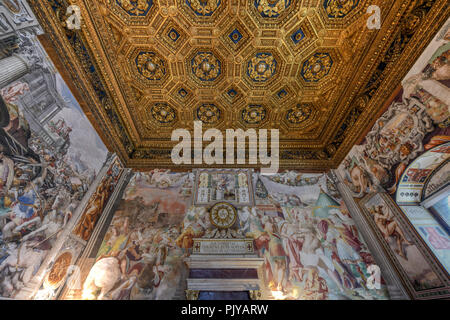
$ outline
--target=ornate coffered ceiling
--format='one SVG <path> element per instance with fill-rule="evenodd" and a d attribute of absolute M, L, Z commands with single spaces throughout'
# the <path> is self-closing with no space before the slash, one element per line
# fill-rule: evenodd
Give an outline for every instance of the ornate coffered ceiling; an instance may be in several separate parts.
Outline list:
<path fill-rule="evenodd" d="M 193 120 L 201 120 L 205 127 L 226 128 L 280 128 L 280 165 L 284 168 L 320 170 L 336 167 L 383 107 L 386 101 L 449 14 L 447 1 L 406 0 L 396 1 L 368 0 L 127 0 L 51 0 L 43 1 L 31 0 L 32 7 L 47 33 L 41 40 L 103 139 L 112 151 L 117 152 L 126 165 L 134 168 L 171 167 L 170 153 L 174 143 L 170 141 L 172 130 L 179 128 L 193 129 Z M 65 25 L 66 9 L 69 4 L 79 5 L 83 19 L 80 30 L 68 30 Z M 366 28 L 369 5 L 379 5 L 383 21 L 380 30 Z"/>

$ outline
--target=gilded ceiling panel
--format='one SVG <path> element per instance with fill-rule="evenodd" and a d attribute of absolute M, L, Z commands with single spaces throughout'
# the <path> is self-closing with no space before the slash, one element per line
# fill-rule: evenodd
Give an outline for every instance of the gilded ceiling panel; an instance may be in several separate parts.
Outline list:
<path fill-rule="evenodd" d="M 383 107 L 384 103 L 445 20 L 449 12 L 447 1 L 407 0 L 398 1 L 360 0 L 142 0 L 51 0 L 43 1 L 31 0 L 32 6 L 46 32 L 46 42 L 57 54 L 61 72 L 73 90 L 78 90 L 84 111 L 90 114 L 105 143 L 118 154 L 127 166 L 136 168 L 171 167 L 170 152 L 174 143 L 170 141 L 172 130 L 179 128 L 193 129 L 193 120 L 200 120 L 206 126 L 224 130 L 230 128 L 275 128 L 280 130 L 280 167 L 324 170 L 337 165 Z M 70 30 L 65 27 L 66 9 L 71 3 L 80 6 L 83 20 L 80 30 Z M 368 29 L 367 22 L 371 14 L 366 11 L 370 5 L 380 6 L 382 22 L 380 29 Z"/>

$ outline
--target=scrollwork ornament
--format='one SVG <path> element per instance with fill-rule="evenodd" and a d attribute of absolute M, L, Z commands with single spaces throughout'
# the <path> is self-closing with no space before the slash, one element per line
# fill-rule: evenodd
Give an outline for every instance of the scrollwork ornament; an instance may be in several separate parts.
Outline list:
<path fill-rule="evenodd" d="M 187 5 L 193 10 L 196 15 L 201 16 L 211 16 L 215 11 L 221 4 L 221 0 L 186 0 Z"/>
<path fill-rule="evenodd" d="M 316 82 L 320 80 L 326 76 L 330 71 L 333 64 L 333 61 L 328 53 L 316 53 L 308 60 L 304 63 L 302 69 L 301 74 L 305 81 L 310 82 Z"/>
<path fill-rule="evenodd" d="M 116 3 L 131 16 L 145 16 L 153 5 L 153 1 L 151 0 L 116 0 Z"/>
<path fill-rule="evenodd" d="M 349 14 L 354 8 L 356 8 L 359 3 L 359 0 L 325 0 L 324 4 L 328 17 L 333 18 L 343 18 Z"/>
<path fill-rule="evenodd" d="M 364 151 L 367 156 L 376 161 L 385 169 L 389 169 L 401 162 L 406 163 L 415 158 L 423 151 L 423 142 L 425 135 L 433 130 L 432 120 L 426 112 L 425 107 L 416 98 L 411 98 L 408 105 L 401 103 L 394 103 L 376 122 L 372 129 L 367 135 Z"/>
<path fill-rule="evenodd" d="M 297 105 L 287 111 L 286 117 L 287 121 L 291 123 L 292 124 L 300 124 L 308 120 L 311 116 L 313 111 L 312 107 L 306 104 L 297 104 Z"/>
<path fill-rule="evenodd" d="M 221 73 L 222 64 L 214 55 L 212 52 L 198 52 L 195 56 L 191 61 L 191 66 L 192 72 L 196 77 L 202 81 L 212 81 L 216 80 Z"/>
<path fill-rule="evenodd" d="M 156 103 L 151 109 L 151 111 L 153 118 L 157 121 L 162 124 L 167 124 L 173 122 L 176 118 L 176 113 L 174 109 L 168 105 L 164 103 Z"/>
<path fill-rule="evenodd" d="M 156 54 L 152 52 L 140 52 L 135 61 L 138 72 L 148 80 L 161 80 L 165 76 L 167 71 L 166 69 L 166 65 L 163 59 Z"/>
<path fill-rule="evenodd" d="M 197 118 L 206 124 L 212 124 L 217 122 L 220 118 L 221 113 L 219 108 L 213 104 L 202 104 L 197 110 Z"/>

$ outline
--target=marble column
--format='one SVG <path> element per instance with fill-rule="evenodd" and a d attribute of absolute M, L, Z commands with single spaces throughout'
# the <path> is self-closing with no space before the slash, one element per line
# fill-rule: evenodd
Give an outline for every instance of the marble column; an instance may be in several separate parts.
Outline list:
<path fill-rule="evenodd" d="M 0 74 L 0 88 L 3 88 L 22 77 L 28 73 L 30 69 L 29 65 L 27 65 L 26 60 L 22 58 L 18 55 L 14 55 L 0 60 L 0 70 L 3 70 Z"/>
<path fill-rule="evenodd" d="M 4 88 L 25 75 L 38 69 L 43 68 L 43 60 L 36 45 L 33 41 L 33 35 L 24 33 L 19 35 L 18 40 L 18 50 L 10 56 L 4 58 L 0 60 L 0 89 Z"/>
<path fill-rule="evenodd" d="M 340 179 L 338 174 L 331 170 L 329 174 L 330 178 L 335 182 L 336 186 L 342 197 L 353 219 L 358 230 L 362 236 L 376 263 L 379 267 L 383 278 L 386 283 L 391 300 L 409 300 L 410 298 L 407 292 L 393 266 L 384 252 L 383 248 L 366 222 L 362 212 L 358 205 L 353 198 L 349 189 Z"/>

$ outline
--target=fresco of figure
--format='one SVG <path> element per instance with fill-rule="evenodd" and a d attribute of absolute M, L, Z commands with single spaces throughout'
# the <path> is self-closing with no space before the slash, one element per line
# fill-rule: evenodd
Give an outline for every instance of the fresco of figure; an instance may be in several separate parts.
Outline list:
<path fill-rule="evenodd" d="M 368 289 L 365 283 L 370 275 L 367 270 L 373 259 L 359 235 L 351 218 L 343 205 L 326 194 L 328 182 L 320 175 L 312 177 L 309 183 L 295 176 L 295 172 L 290 172 L 291 181 L 296 181 L 295 185 L 281 178 L 277 181 L 289 183 L 289 188 L 279 182 L 271 186 L 275 193 L 267 192 L 273 202 L 280 206 L 280 212 L 265 209 L 267 205 L 237 208 L 236 234 L 253 239 L 256 252 L 264 260 L 263 269 L 266 290 L 273 293 L 274 297 L 289 299 L 387 299 L 386 287 L 376 290 Z M 170 185 L 157 187 L 143 172 L 133 177 L 124 193 L 124 198 L 115 213 L 84 288 L 83 296 L 87 299 L 172 299 L 181 288 L 188 271 L 182 260 L 191 254 L 194 238 L 209 237 L 214 228 L 209 219 L 208 207 L 188 205 L 189 199 L 183 196 L 184 176 L 191 176 L 190 173 L 173 173 Z M 304 202 L 299 188 L 316 186 L 320 183 L 320 200 Z M 160 203 L 169 200 L 184 205 L 184 211 L 180 212 L 170 205 L 167 212 Z M 104 276 L 95 276 L 105 266 L 111 264 L 112 270 L 117 270 L 112 274 L 105 269 Z M 257 177 L 246 180 L 262 183 L 267 180 Z M 235 180 L 239 185 L 239 175 Z M 172 217 L 169 221 L 166 212 Z M 292 202 L 291 198 L 300 200 Z"/>
<path fill-rule="evenodd" d="M 397 190 L 397 186 L 406 168 L 425 151 L 442 144 L 450 141 L 449 125 L 450 113 L 450 39 L 447 31 L 444 36 L 438 34 L 429 45 L 430 50 L 426 50 L 413 67 L 411 72 L 402 82 L 402 87 L 399 93 L 389 101 L 389 107 L 386 111 L 375 123 L 363 141 L 361 145 L 355 145 L 341 164 L 338 170 L 342 179 L 350 189 L 354 197 L 361 198 L 367 194 L 378 192 L 385 190 L 393 195 Z M 448 22 L 442 29 L 448 31 Z"/>
<path fill-rule="evenodd" d="M 104 206 L 107 199 L 108 194 L 108 190 L 107 190 L 110 186 L 111 180 L 110 176 L 107 180 L 100 184 L 92 197 L 90 199 L 86 211 L 74 232 L 84 240 L 87 241 L 95 226 L 95 224 Z"/>
<path fill-rule="evenodd" d="M 5 155 L 3 151 L 0 151 L 0 187 L 3 192 L 8 192 L 12 184 L 14 176 L 14 163 L 10 158 Z"/>
<path fill-rule="evenodd" d="M 183 265 L 182 258 L 187 255 L 192 245 L 192 237 L 199 232 L 204 232 L 204 224 L 196 219 L 204 215 L 205 208 L 190 211 L 188 220 L 185 216 L 190 199 L 185 197 L 182 189 L 186 186 L 185 179 L 192 178 L 189 174 L 170 173 L 165 172 L 160 176 L 161 170 L 148 173 L 138 173 L 133 177 L 124 193 L 123 199 L 112 220 L 102 244 L 97 254 L 97 258 L 83 286 L 82 298 L 87 299 L 170 299 L 174 295 L 182 274 Z M 169 175 L 167 180 L 168 184 L 161 184 L 161 179 L 154 177 L 155 172 L 159 177 Z M 95 287 L 102 288 L 100 292 Z M 185 230 L 181 232 L 184 224 Z M 107 268 L 112 268 L 113 273 Z"/>
<path fill-rule="evenodd" d="M 73 119 L 65 116 L 59 123 L 59 128 L 66 139 L 64 145 L 53 144 L 40 132 L 33 131 L 30 127 L 20 104 L 14 105 L 21 95 L 29 94 L 30 88 L 27 83 L 16 83 L 2 90 L 1 94 L 7 101 L 6 105 L 1 98 L 2 115 L 8 115 L 9 122 L 0 129 L 0 281 L 0 296 L 13 298 L 21 294 L 22 290 L 33 283 L 32 279 L 41 268 L 43 262 L 77 209 L 78 204 L 88 189 L 104 159 L 97 159 L 100 163 L 87 163 L 75 154 L 81 151 L 76 147 L 80 127 L 73 128 L 69 123 L 74 123 Z M 79 118 L 78 113 L 77 125 L 84 126 L 88 120 Z M 88 134 L 89 127 L 84 129 L 83 134 Z M 95 130 L 90 126 L 91 133 Z"/>
<path fill-rule="evenodd" d="M 206 208 L 202 207 L 191 207 L 187 212 L 184 219 L 182 226 L 182 232 L 176 240 L 176 244 L 185 251 L 185 256 L 188 256 L 190 254 L 189 249 L 193 248 L 193 238 L 201 238 L 212 226 L 209 220 Z"/>
<path fill-rule="evenodd" d="M 47 172 L 45 168 L 43 175 L 33 181 L 29 181 L 25 187 L 21 195 L 17 197 L 17 200 L 11 204 L 10 221 L 3 227 L 2 231 L 3 239 L 8 240 L 12 239 L 15 236 L 19 236 L 20 231 L 33 225 L 34 224 L 39 224 L 43 218 L 43 210 L 42 206 L 44 205 L 39 192 L 40 184 L 45 179 Z"/>
<path fill-rule="evenodd" d="M 398 225 L 397 222 L 390 212 L 382 206 L 378 206 L 376 207 L 371 207 L 370 211 L 374 218 L 376 224 L 380 230 L 383 234 L 386 240 L 390 237 L 396 238 L 397 246 L 396 252 L 401 256 L 406 259 L 407 258 L 403 250 L 403 244 L 412 245 L 412 244 L 406 237 L 401 229 Z"/>

